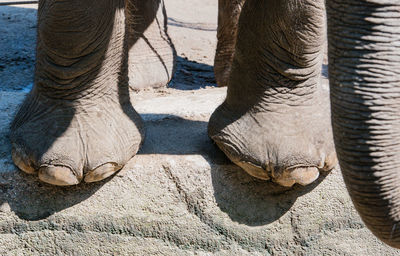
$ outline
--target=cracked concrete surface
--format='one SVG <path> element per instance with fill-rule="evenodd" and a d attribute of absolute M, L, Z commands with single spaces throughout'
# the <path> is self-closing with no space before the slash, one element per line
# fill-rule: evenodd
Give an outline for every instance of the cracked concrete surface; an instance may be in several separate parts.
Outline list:
<path fill-rule="evenodd" d="M 166 0 L 172 24 L 169 29 L 180 57 L 178 64 L 178 72 L 170 88 L 144 91 L 132 95 L 135 107 L 144 119 L 147 129 L 147 139 L 138 155 L 129 162 L 121 172 L 105 181 L 95 184 L 87 184 L 66 188 L 60 188 L 41 183 L 35 177 L 19 172 L 12 163 L 8 138 L 8 127 L 13 115 L 26 93 L 20 87 L 32 82 L 33 65 L 30 61 L 24 62 L 19 57 L 31 58 L 34 44 L 34 30 L 27 25 L 34 26 L 35 10 L 18 7 L 0 7 L 0 87 L 0 255 L 400 255 L 398 251 L 381 243 L 367 230 L 355 211 L 345 189 L 340 173 L 336 170 L 307 187 L 296 186 L 292 189 L 283 188 L 268 182 L 252 178 L 230 162 L 211 141 L 206 134 L 207 122 L 211 113 L 224 97 L 227 89 L 213 87 L 214 83 L 211 66 L 215 44 L 216 0 L 196 1 Z M 9 47 L 22 47 L 28 54 L 18 50 L 10 57 Z M 16 34 L 14 28 L 28 27 L 21 35 Z M 6 17 L 21 17 L 12 22 Z"/>

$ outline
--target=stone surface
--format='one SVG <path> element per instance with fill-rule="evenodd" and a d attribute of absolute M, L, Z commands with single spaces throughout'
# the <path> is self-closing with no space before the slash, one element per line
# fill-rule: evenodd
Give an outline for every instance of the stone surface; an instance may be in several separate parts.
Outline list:
<path fill-rule="evenodd" d="M 211 64 L 215 43 L 216 11 L 217 0 L 167 0 L 171 36 L 176 44 L 180 58 L 177 75 L 172 83 L 171 88 L 145 91 L 132 95 L 133 103 L 144 119 L 147 127 L 146 141 L 139 153 L 121 172 L 103 182 L 95 184 L 83 184 L 67 188 L 58 188 L 39 182 L 36 177 L 22 173 L 12 164 L 8 134 L 8 126 L 18 105 L 26 94 L 24 85 L 32 83 L 34 38 L 35 10 L 18 7 L 0 7 L 0 213 L 0 255 L 282 255 L 400 255 L 398 251 L 381 243 L 367 230 L 355 211 L 347 194 L 339 171 L 335 170 L 308 187 L 296 186 L 292 189 L 285 189 L 269 182 L 257 180 L 230 163 L 206 135 L 207 123 L 210 114 L 223 99 L 226 92 L 225 88 L 214 88 Z M 26 57 L 28 61 L 19 61 L 18 56 Z M 24 33 L 18 34 L 14 29 L 22 29 Z M 327 80 L 322 79 L 326 89 Z"/>

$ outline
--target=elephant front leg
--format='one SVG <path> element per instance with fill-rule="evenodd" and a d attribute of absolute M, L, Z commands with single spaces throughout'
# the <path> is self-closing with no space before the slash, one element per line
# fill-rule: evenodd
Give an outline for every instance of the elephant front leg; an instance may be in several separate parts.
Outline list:
<path fill-rule="evenodd" d="M 34 88 L 23 103 L 12 124 L 10 134 L 13 150 L 12 154 L 15 164 L 25 172 L 37 175 L 42 181 L 56 185 L 73 185 L 82 181 L 93 182 L 106 178 L 122 168 L 127 161 L 137 152 L 143 138 L 143 131 L 140 117 L 130 105 L 127 80 L 127 61 L 125 25 L 125 0 L 81 0 L 61 1 L 49 0 L 39 2 L 38 19 L 37 58 Z"/>
<path fill-rule="evenodd" d="M 228 81 L 234 54 L 236 44 L 238 24 L 240 14 L 245 0 L 218 0 L 218 13 L 217 46 L 215 55 L 214 66 L 214 71 L 216 79 L 218 86 L 227 86 Z"/>
<path fill-rule="evenodd" d="M 328 92 L 323 90 L 319 82 L 323 53 L 325 17 L 324 1 L 246 0 L 240 16 L 236 49 L 228 82 L 228 90 L 226 99 L 213 114 L 209 123 L 209 135 L 231 160 L 253 176 L 263 179 L 270 179 L 284 186 L 291 186 L 296 183 L 306 185 L 317 179 L 321 170 L 331 170 L 336 164 L 336 158 L 331 131 Z"/>
<path fill-rule="evenodd" d="M 164 2 L 163 0 L 127 0 L 126 16 L 128 39 L 128 53 L 129 57 L 128 64 L 128 74 L 130 87 L 134 89 L 139 89 L 149 87 L 157 88 L 167 85 L 174 73 L 174 69 L 176 54 L 175 49 L 167 31 L 167 15 Z"/>

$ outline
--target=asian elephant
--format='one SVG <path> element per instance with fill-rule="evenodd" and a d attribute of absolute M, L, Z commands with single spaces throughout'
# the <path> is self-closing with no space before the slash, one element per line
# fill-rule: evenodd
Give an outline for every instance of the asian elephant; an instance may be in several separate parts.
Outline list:
<path fill-rule="evenodd" d="M 209 121 L 208 133 L 223 152 L 236 164 L 255 177 L 276 182 L 284 186 L 291 186 L 295 183 L 306 185 L 314 181 L 320 172 L 332 169 L 337 163 L 335 147 L 348 190 L 357 209 L 372 232 L 389 245 L 400 248 L 400 160 L 400 145 L 397 140 L 400 135 L 400 54 L 400 5 L 398 1 L 376 0 L 325 0 L 312 0 L 219 0 L 218 39 L 214 69 L 218 85 L 228 85 L 226 100 L 215 110 Z M 140 117 L 130 103 L 129 87 L 162 86 L 170 80 L 174 71 L 175 51 L 167 32 L 166 13 L 162 0 L 40 0 L 38 13 L 37 56 L 34 87 L 23 103 L 11 126 L 12 156 L 16 165 L 25 172 L 37 175 L 42 181 L 56 185 L 70 185 L 101 180 L 120 170 L 129 159 L 135 155 L 144 139 L 144 128 Z M 319 81 L 325 38 L 326 19 L 328 24 L 328 38 L 331 103 L 322 97 Z"/>

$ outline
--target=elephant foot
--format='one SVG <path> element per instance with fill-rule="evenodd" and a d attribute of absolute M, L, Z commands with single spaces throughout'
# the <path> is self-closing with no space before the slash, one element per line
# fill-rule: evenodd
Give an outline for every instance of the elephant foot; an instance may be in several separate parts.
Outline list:
<path fill-rule="evenodd" d="M 144 1 L 132 0 L 128 0 L 127 5 L 128 56 L 128 68 L 129 84 L 132 89 L 137 90 L 145 88 L 156 88 L 166 86 L 172 78 L 174 72 L 174 68 L 176 56 L 176 51 L 167 31 L 167 15 L 163 1 L 157 0 Z"/>
<path fill-rule="evenodd" d="M 30 174 L 38 175 L 39 179 L 47 183 L 62 186 L 75 185 L 82 181 L 89 182 L 94 182 L 102 180 L 110 176 L 122 168 L 129 159 L 135 155 L 139 148 L 144 136 L 142 121 L 140 117 L 126 100 L 118 101 L 118 97 L 106 96 L 94 99 L 65 101 L 53 99 L 40 95 L 34 89 L 22 105 L 11 127 L 12 157 L 15 164 L 23 171 Z"/>
<path fill-rule="evenodd" d="M 296 183 L 303 185 L 310 184 L 318 178 L 320 171 L 329 171 L 336 165 L 337 161 L 334 147 L 330 122 L 329 91 L 315 92 L 311 99 L 298 105 L 282 104 L 274 108 L 265 108 L 265 105 L 256 104 L 246 108 L 241 105 L 228 104 L 226 100 L 212 115 L 208 127 L 209 135 L 232 162 L 239 166 L 252 176 L 266 180 L 270 180 L 288 188 Z M 268 97 L 263 102 L 268 101 Z"/>

